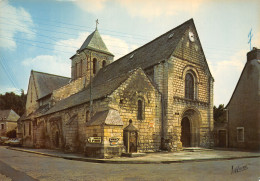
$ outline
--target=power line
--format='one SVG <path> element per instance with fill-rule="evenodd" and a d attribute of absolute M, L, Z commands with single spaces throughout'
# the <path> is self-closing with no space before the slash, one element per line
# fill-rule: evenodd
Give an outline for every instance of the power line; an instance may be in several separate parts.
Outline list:
<path fill-rule="evenodd" d="M 14 87 L 17 88 L 17 86 L 10 73 L 9 72 L 7 67 L 6 66 L 5 64 L 4 66 L 4 61 L 2 57 L 0 55 L 0 61 L 1 59 L 0 63 L 8 78 Z"/>

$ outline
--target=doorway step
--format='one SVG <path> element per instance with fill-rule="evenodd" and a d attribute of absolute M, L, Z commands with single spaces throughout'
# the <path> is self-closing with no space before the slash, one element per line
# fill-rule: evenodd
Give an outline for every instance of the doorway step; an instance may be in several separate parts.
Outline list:
<path fill-rule="evenodd" d="M 200 147 L 183 147 L 182 151 L 183 149 L 183 151 L 192 152 L 207 151 L 213 151 L 213 149 L 211 149 Z"/>
<path fill-rule="evenodd" d="M 142 157 L 146 155 L 146 153 L 122 153 L 122 157 Z"/>

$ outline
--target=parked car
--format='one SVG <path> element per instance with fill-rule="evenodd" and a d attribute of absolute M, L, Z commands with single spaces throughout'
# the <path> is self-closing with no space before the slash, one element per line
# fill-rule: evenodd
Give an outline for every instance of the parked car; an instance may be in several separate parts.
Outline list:
<path fill-rule="evenodd" d="M 10 138 L 6 137 L 0 137 L 0 145 L 3 145 L 5 141 L 6 141 Z"/>
<path fill-rule="evenodd" d="M 13 139 L 12 139 L 9 141 L 9 145 L 12 146 L 21 146 L 21 139 L 19 138 L 15 138 Z"/>

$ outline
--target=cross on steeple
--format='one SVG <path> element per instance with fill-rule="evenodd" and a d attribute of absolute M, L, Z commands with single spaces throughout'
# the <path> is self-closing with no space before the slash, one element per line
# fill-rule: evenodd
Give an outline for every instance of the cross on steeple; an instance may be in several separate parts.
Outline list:
<path fill-rule="evenodd" d="M 248 35 L 249 40 L 248 43 L 249 45 L 250 43 L 250 52 L 251 50 L 251 41 L 253 36 L 252 31 L 252 27 Z"/>
<path fill-rule="evenodd" d="M 97 26 L 99 23 L 97 18 L 96 23 L 96 29 L 97 31 Z"/>

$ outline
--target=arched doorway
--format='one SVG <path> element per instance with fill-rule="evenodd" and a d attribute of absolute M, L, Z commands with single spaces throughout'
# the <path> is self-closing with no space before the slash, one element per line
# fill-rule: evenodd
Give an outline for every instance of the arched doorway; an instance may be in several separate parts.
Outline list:
<path fill-rule="evenodd" d="M 186 117 L 184 117 L 181 122 L 181 138 L 182 146 L 185 147 L 190 147 L 191 145 L 191 137 L 190 122 L 188 118 Z"/>
<path fill-rule="evenodd" d="M 56 131 L 55 136 L 55 145 L 58 149 L 59 145 L 59 133 L 60 132 Z"/>
<path fill-rule="evenodd" d="M 201 118 L 200 113 L 196 108 L 190 107 L 185 109 L 181 115 L 181 119 L 180 123 L 181 129 L 180 141 L 182 142 L 182 146 L 185 147 L 196 147 L 200 146 L 200 132 Z"/>

